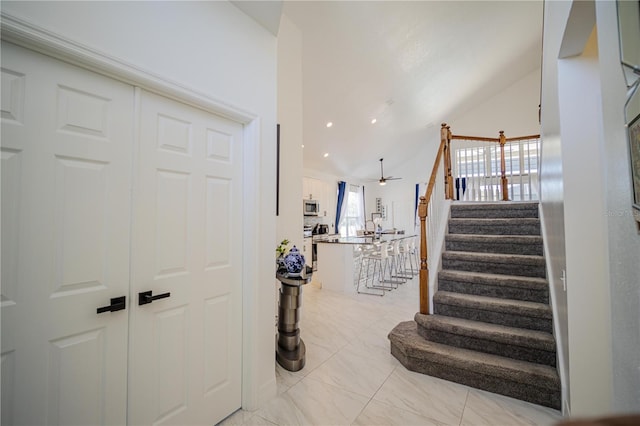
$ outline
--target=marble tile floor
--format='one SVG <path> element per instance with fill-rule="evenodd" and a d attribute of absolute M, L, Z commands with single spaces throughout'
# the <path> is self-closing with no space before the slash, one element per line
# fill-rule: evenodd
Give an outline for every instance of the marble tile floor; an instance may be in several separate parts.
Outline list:
<path fill-rule="evenodd" d="M 287 372 L 276 363 L 277 397 L 255 412 L 240 410 L 223 421 L 220 425 L 466 425 L 553 425 L 563 417 L 558 411 L 406 370 L 390 353 L 387 333 L 401 321 L 411 320 L 418 309 L 418 279 L 414 278 L 382 297 L 359 294 L 345 295 L 306 285 L 300 324 L 301 336 L 305 343 L 307 354 L 305 367 L 299 372 Z"/>

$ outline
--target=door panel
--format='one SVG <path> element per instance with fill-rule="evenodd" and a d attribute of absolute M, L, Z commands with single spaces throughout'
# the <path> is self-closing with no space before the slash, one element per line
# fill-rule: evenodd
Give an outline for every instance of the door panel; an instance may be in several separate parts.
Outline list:
<path fill-rule="evenodd" d="M 241 406 L 241 253 L 242 177 L 241 163 L 242 125 L 142 91 L 137 112 L 132 87 L 3 42 L 2 49 L 2 143 L 0 147 L 2 204 L 2 282 L 0 303 L 2 319 L 2 424 L 155 424 L 214 424 Z M 96 314 L 96 308 L 107 306 L 112 298 L 127 295 L 126 310 Z M 139 306 L 138 292 L 152 291 L 153 297 L 167 293 L 171 295 Z M 132 210 L 131 171 L 135 170 L 134 205 Z M 134 117 L 140 121 L 134 136 Z"/>
<path fill-rule="evenodd" d="M 49 355 L 48 376 L 48 390 L 47 399 L 52 404 L 48 409 L 47 424 L 74 425 L 103 424 L 105 412 L 103 389 L 105 385 L 104 375 L 105 351 L 105 329 L 97 329 L 84 332 L 71 336 L 67 336 L 51 341 L 48 350 Z"/>
<path fill-rule="evenodd" d="M 241 357 L 241 223 L 242 204 L 241 159 L 242 125 L 150 93 L 140 91 L 139 153 L 134 188 L 134 230 L 132 246 L 132 298 L 141 292 L 152 291 L 154 295 L 170 293 L 169 297 L 139 306 L 131 312 L 130 359 L 130 424 L 214 424 L 240 407 Z"/>
<path fill-rule="evenodd" d="M 187 255 L 187 248 L 189 244 L 188 235 L 188 207 L 191 196 L 190 191 L 190 174 L 175 171 L 163 170 L 158 170 L 156 174 L 156 182 L 157 194 L 155 202 L 156 222 L 156 228 L 154 232 L 156 237 L 155 250 L 155 279 L 157 280 L 171 276 L 188 274 Z"/>
<path fill-rule="evenodd" d="M 109 210 L 106 202 L 108 171 L 108 163 L 100 161 L 56 156 L 54 170 L 56 182 L 53 207 L 54 239 L 57 245 L 53 247 L 55 270 L 51 298 L 64 297 L 71 293 L 85 293 L 105 288 L 109 250 L 106 244 L 108 226 L 106 214 Z M 67 231 L 74 228 L 74 232 Z"/>
<path fill-rule="evenodd" d="M 133 88 L 95 74 L 3 42 L 2 47 L 2 228 L 2 422 L 8 424 L 123 424 L 126 420 L 126 398 L 128 319 L 127 310 L 96 315 L 96 308 L 109 304 L 110 298 L 127 295 L 129 290 L 130 195 L 133 136 Z"/>

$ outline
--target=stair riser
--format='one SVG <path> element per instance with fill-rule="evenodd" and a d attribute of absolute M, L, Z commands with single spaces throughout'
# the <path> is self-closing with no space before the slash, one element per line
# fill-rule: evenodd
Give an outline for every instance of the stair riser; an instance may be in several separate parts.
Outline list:
<path fill-rule="evenodd" d="M 454 234 L 492 235 L 533 235 L 537 236 L 541 235 L 540 224 L 538 223 L 525 223 L 497 224 L 489 223 L 485 224 L 471 223 L 449 222 L 449 233 Z"/>
<path fill-rule="evenodd" d="M 434 313 L 439 315 L 448 316 L 508 326 L 541 331 L 552 333 L 552 319 L 526 316 L 520 314 L 516 315 L 502 312 L 484 310 L 462 306 L 450 305 L 445 305 L 434 301 Z"/>
<path fill-rule="evenodd" d="M 478 261 L 459 259 L 442 258 L 442 269 L 456 270 L 461 271 L 486 273 L 521 276 L 541 278 L 546 278 L 546 272 L 544 263 L 531 265 L 529 264 L 525 265 L 514 262 L 510 263 L 500 263 L 480 260 Z"/>
<path fill-rule="evenodd" d="M 431 341 L 448 345 L 511 358 L 524 361 L 547 365 L 554 367 L 556 366 L 556 353 L 534 348 L 517 346 L 494 341 L 489 339 L 478 338 L 451 333 L 440 330 L 428 329 L 418 325 L 418 333 L 424 338 Z"/>
<path fill-rule="evenodd" d="M 497 242 L 456 241 L 446 241 L 446 250 L 453 251 L 479 252 L 484 253 L 516 254 L 527 255 L 532 255 L 543 256 L 543 247 L 542 243 L 524 244 L 507 244 L 500 242 L 498 237 Z"/>
<path fill-rule="evenodd" d="M 539 216 L 537 208 L 533 209 L 520 209 L 516 210 L 512 209 L 479 209 L 459 208 L 453 205 L 451 209 L 451 218 L 480 218 L 484 219 L 489 218 L 538 218 Z"/>
<path fill-rule="evenodd" d="M 559 389 L 555 391 L 538 387 L 530 384 L 521 383 L 468 370 L 464 370 L 453 366 L 438 363 L 436 359 L 420 359 L 407 356 L 391 341 L 391 352 L 408 370 L 440 378 L 487 391 L 500 394 L 556 409 L 560 409 L 561 394 Z"/>
<path fill-rule="evenodd" d="M 438 282 L 438 290 L 452 292 L 482 296 L 493 297 L 505 299 L 510 299 L 534 302 L 547 304 L 549 300 L 548 290 L 527 289 L 501 286 L 493 286 L 479 283 L 461 282 L 439 279 Z"/>

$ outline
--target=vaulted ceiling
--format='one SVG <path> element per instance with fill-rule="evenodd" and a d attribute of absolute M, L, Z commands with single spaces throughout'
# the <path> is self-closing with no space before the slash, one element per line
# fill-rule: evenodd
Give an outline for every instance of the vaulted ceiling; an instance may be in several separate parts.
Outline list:
<path fill-rule="evenodd" d="M 428 128 L 461 115 L 540 67 L 542 39 L 542 1 L 284 1 L 281 10 L 302 32 L 304 167 L 342 176 L 373 178 L 379 175 L 379 158 L 385 157 L 385 174 L 398 174 L 397 168 L 424 144 Z"/>

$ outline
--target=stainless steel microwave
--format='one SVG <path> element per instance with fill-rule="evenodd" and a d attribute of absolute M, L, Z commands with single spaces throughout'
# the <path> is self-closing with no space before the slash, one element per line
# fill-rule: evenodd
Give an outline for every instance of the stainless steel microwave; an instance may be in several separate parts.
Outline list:
<path fill-rule="evenodd" d="M 303 214 L 306 216 L 315 216 L 319 215 L 319 204 L 317 200 L 303 200 Z"/>

